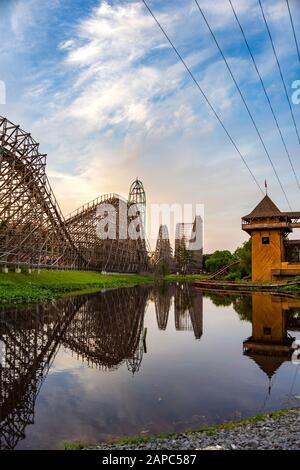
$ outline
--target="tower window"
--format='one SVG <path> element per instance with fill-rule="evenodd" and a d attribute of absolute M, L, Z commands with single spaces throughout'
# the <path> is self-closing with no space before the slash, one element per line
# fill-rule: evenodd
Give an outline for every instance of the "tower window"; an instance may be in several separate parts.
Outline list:
<path fill-rule="evenodd" d="M 262 237 L 262 244 L 266 245 L 269 244 L 269 237 Z"/>
<path fill-rule="evenodd" d="M 264 327 L 263 330 L 263 334 L 266 335 L 271 335 L 271 333 L 272 329 L 269 327 Z"/>

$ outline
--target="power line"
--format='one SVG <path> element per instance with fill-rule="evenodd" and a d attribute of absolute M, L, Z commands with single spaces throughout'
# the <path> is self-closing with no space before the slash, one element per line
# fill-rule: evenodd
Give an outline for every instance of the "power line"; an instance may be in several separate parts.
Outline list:
<path fill-rule="evenodd" d="M 273 162 L 269 152 L 267 148 L 253 116 L 251 112 L 241 89 L 235 77 L 227 60 L 217 39 L 203 11 L 198 2 L 198 0 L 194 0 L 206 24 L 223 59 L 233 81 L 237 89 L 250 118 L 260 140 L 264 150 L 270 163 L 279 184 L 287 202 L 288 206 L 291 208 L 290 204 L 283 186 Z"/>
<path fill-rule="evenodd" d="M 277 128 L 282 142 L 287 156 L 292 170 L 298 187 L 300 191 L 300 185 L 295 169 L 293 165 L 292 160 L 285 141 L 280 127 L 277 119 L 275 113 L 274 109 L 272 105 L 265 86 L 254 57 L 247 39 L 243 28 L 240 22 L 235 9 L 233 5 L 231 0 L 229 0 L 232 10 L 241 32 L 250 55 L 254 66 L 261 83 L 265 96 L 267 100 Z"/>
<path fill-rule="evenodd" d="M 250 174 L 261 192 L 264 194 L 264 192 L 262 189 L 255 176 L 248 165 L 244 157 L 240 151 L 232 136 L 230 134 L 219 115 L 201 87 L 199 83 L 181 55 L 176 47 L 173 43 L 164 29 L 148 5 L 145 0 L 142 1 L 149 12 L 162 32 L 178 57 L 182 63 L 195 84 L 199 90 L 203 97 L 215 116 L 228 137 L 235 149 L 239 155 Z"/>
<path fill-rule="evenodd" d="M 261 0 L 258 0 L 265 25 L 269 36 L 273 51 L 277 64 L 284 89 L 286 97 L 289 107 L 291 115 L 299 143 L 300 145 L 300 138 L 293 111 L 291 105 L 286 85 L 284 80 L 282 71 L 278 57 L 275 48 L 271 33 L 266 19 Z"/>
<path fill-rule="evenodd" d="M 295 31 L 294 25 L 290 8 L 289 1 L 290 0 L 286 0 L 286 2 L 290 19 L 292 29 L 295 43 L 297 51 L 299 61 L 300 63 L 300 53 L 297 39 Z"/>

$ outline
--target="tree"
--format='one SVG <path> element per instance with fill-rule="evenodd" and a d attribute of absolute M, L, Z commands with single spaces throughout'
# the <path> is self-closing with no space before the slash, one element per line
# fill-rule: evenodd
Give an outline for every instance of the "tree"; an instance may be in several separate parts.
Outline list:
<path fill-rule="evenodd" d="M 215 306 L 230 306 L 233 302 L 233 296 L 225 293 L 205 292 L 204 296 L 210 298 L 210 299 Z"/>
<path fill-rule="evenodd" d="M 233 307 L 235 311 L 236 311 L 239 317 L 242 321 L 246 321 L 251 322 L 252 320 L 252 296 L 237 296 L 233 301 Z"/>
<path fill-rule="evenodd" d="M 176 262 L 178 270 L 183 273 L 186 273 L 188 267 L 193 265 L 194 264 L 195 264 L 194 258 L 192 250 L 187 249 L 185 245 L 180 245 L 176 251 Z"/>
<path fill-rule="evenodd" d="M 170 266 L 168 262 L 166 260 L 162 259 L 157 265 L 156 268 L 156 272 L 158 275 L 163 277 L 169 274 L 170 272 Z"/>
<path fill-rule="evenodd" d="M 249 241 L 244 242 L 242 246 L 237 248 L 233 254 L 228 250 L 218 250 L 211 254 L 205 255 L 204 260 L 204 264 L 205 268 L 208 272 L 215 273 L 221 269 L 233 264 L 224 275 L 226 280 L 236 280 L 251 276 L 251 239 L 247 240 Z M 235 265 L 233 263 L 236 261 Z"/>
<path fill-rule="evenodd" d="M 212 254 L 207 256 L 205 260 L 205 269 L 210 272 L 215 272 L 221 269 L 222 268 L 227 266 L 233 262 L 234 262 L 235 258 L 233 254 L 228 250 L 217 250 Z"/>
<path fill-rule="evenodd" d="M 242 246 L 236 249 L 234 256 L 240 261 L 238 267 L 240 274 L 240 278 L 251 275 L 251 239 L 247 240 L 249 241 L 244 242 Z"/>

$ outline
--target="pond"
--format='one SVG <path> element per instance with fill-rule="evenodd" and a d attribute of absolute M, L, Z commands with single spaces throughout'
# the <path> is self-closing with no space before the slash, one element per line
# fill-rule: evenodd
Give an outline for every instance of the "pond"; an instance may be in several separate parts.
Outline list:
<path fill-rule="evenodd" d="M 268 294 L 234 295 L 201 292 L 186 284 L 167 284 L 157 287 L 136 287 L 60 299 L 54 303 L 25 307 L 1 309 L 0 317 L 0 449 L 62 449 L 64 441 L 80 440 L 91 444 L 127 435 L 147 435 L 200 427 L 299 404 L 300 384 L 297 361 L 291 361 L 295 339 L 300 339 L 300 300 Z"/>

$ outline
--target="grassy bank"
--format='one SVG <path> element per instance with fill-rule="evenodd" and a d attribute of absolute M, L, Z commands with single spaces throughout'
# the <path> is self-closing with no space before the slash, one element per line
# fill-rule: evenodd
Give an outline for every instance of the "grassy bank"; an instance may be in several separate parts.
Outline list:
<path fill-rule="evenodd" d="M 203 280 L 207 278 L 207 276 L 201 275 L 181 275 L 172 274 L 164 276 L 164 281 L 171 282 L 188 282 L 193 281 L 199 279 L 199 280 Z"/>
<path fill-rule="evenodd" d="M 85 293 L 109 288 L 130 287 L 135 285 L 152 284 L 159 282 L 192 282 L 193 280 L 200 279 L 204 280 L 206 276 L 192 275 L 168 275 L 164 277 L 159 277 L 151 275 L 125 274 L 109 274 L 105 275 L 95 272 L 67 271 L 42 271 L 39 273 L 35 271 L 29 274 L 28 272 L 17 273 L 13 272 L 4 273 L 0 273 L 0 305 L 7 304 L 50 301 L 60 296 L 69 294 Z M 295 285 L 271 289 L 275 291 L 300 296 L 300 285 Z M 255 291 L 260 290 L 251 286 L 250 281 L 247 289 Z"/>
<path fill-rule="evenodd" d="M 213 292 L 222 292 L 226 293 L 234 292 L 238 292 L 241 294 L 260 292 L 290 295 L 294 297 L 300 297 L 300 279 L 298 278 L 293 279 L 290 283 L 279 281 L 276 283 L 275 281 L 267 282 L 255 282 L 242 280 L 228 281 L 224 279 L 219 279 L 210 281 L 206 281 L 205 277 L 198 277 L 199 281 L 204 281 L 197 284 L 198 289 L 207 290 Z M 296 283 L 292 284 L 295 280 L 298 284 Z"/>
<path fill-rule="evenodd" d="M 283 292 L 292 294 L 300 296 L 300 285 L 298 284 L 295 285 L 289 285 L 280 289 Z M 296 279 L 299 281 L 299 278 Z"/>
<path fill-rule="evenodd" d="M 81 292 L 85 292 L 92 290 L 110 288 L 127 287 L 142 284 L 154 283 L 154 278 L 150 276 L 145 276 L 134 274 L 117 274 L 105 275 L 94 272 L 64 271 L 41 271 L 40 273 L 34 272 L 30 273 L 20 273 L 10 272 L 6 274 L 0 273 L 0 304 L 11 303 L 40 302 L 49 301 L 66 293 Z"/>
<path fill-rule="evenodd" d="M 258 414 L 254 416 L 238 420 L 227 421 L 221 424 L 199 428 L 191 429 L 184 432 L 185 435 L 200 433 L 206 434 L 211 436 L 223 430 L 246 426 L 261 421 L 265 421 L 271 418 L 278 418 L 289 413 L 292 410 L 286 409 L 278 410 L 264 414 Z M 130 445 L 137 445 L 155 440 L 164 440 L 173 437 L 179 436 L 183 433 L 170 432 L 155 435 L 127 437 L 114 440 L 112 444 L 117 446 Z M 63 445 L 65 450 L 81 450 L 92 446 L 86 442 L 80 441 L 65 441 Z"/>
<path fill-rule="evenodd" d="M 205 433 L 211 435 L 213 435 L 222 430 L 229 429 L 233 429 L 237 427 L 241 427 L 246 426 L 253 423 L 266 420 L 270 418 L 274 418 L 282 416 L 288 413 L 291 410 L 285 409 L 280 410 L 276 410 L 265 414 L 257 414 L 257 415 L 238 420 L 227 421 L 223 423 L 217 425 L 209 426 L 203 426 L 205 427 L 191 429 L 184 432 L 187 435 L 197 433 Z M 176 436 L 182 433 L 170 432 L 156 435 L 129 437 L 121 438 L 114 441 L 113 443 L 119 445 L 134 444 L 138 444 L 144 442 L 150 441 L 154 439 L 164 439 Z"/>

